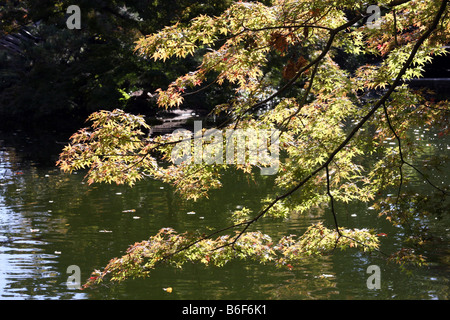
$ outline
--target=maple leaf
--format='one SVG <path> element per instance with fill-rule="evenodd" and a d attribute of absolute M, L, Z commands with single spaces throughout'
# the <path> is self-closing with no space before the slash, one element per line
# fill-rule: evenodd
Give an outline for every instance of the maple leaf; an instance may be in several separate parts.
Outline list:
<path fill-rule="evenodd" d="M 279 32 L 274 32 L 276 33 L 272 33 L 271 36 L 270 45 L 274 47 L 275 49 L 281 53 L 285 53 L 286 52 L 288 48 L 288 44 L 287 37 Z"/>
<path fill-rule="evenodd" d="M 296 60 L 297 61 L 289 60 L 287 64 L 283 70 L 283 75 L 284 79 L 289 80 L 295 77 L 299 71 L 300 70 L 305 66 L 309 63 L 308 62 L 305 58 L 301 57 Z"/>

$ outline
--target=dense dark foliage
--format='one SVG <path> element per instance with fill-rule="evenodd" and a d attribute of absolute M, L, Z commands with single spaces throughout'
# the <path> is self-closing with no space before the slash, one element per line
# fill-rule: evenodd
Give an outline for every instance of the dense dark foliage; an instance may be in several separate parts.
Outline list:
<path fill-rule="evenodd" d="M 110 110 L 119 107 L 133 113 L 150 114 L 155 113 L 154 104 L 147 94 L 162 86 L 167 85 L 178 74 L 184 72 L 195 64 L 195 57 L 186 62 L 173 61 L 171 67 L 162 69 L 162 63 L 147 61 L 133 53 L 136 40 L 144 35 L 154 32 L 169 24 L 179 22 L 183 23 L 200 14 L 216 15 L 224 10 L 231 2 L 214 0 L 198 2 L 191 0 L 163 1 L 99 1 L 76 1 L 81 10 L 81 30 L 69 29 L 65 23 L 70 15 L 65 11 L 74 1 L 59 1 L 53 2 L 37 0 L 35 1 L 2 1 L 0 12 L 0 128 L 5 129 L 25 128 L 69 130 L 79 127 L 89 114 L 100 109 Z"/>

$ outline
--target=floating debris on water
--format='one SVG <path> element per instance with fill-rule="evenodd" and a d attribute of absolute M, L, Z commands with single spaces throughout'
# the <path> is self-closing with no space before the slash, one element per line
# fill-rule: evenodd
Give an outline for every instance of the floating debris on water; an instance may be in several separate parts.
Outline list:
<path fill-rule="evenodd" d="M 332 278 L 336 276 L 329 274 L 323 274 L 317 277 L 322 279 L 326 278 Z"/>

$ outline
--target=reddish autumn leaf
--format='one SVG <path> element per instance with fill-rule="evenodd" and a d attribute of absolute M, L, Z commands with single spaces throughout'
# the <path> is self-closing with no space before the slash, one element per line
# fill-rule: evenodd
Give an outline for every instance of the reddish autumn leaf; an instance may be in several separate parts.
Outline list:
<path fill-rule="evenodd" d="M 283 77 L 287 80 L 289 80 L 295 77 L 296 75 L 308 62 L 305 58 L 301 57 L 295 61 L 293 60 L 289 60 L 286 66 L 283 71 Z"/>
<path fill-rule="evenodd" d="M 278 32 L 276 32 L 271 35 L 271 44 L 275 49 L 281 53 L 282 53 L 286 52 L 288 47 L 288 43 L 285 35 L 282 34 Z"/>
<path fill-rule="evenodd" d="M 310 9 L 310 14 L 314 17 L 316 17 L 320 15 L 321 11 L 320 9 L 316 8 L 311 10 Z"/>

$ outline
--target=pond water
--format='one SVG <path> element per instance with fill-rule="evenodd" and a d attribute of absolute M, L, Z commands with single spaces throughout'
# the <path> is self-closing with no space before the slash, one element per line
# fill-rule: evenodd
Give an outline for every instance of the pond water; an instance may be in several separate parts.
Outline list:
<path fill-rule="evenodd" d="M 113 185 L 87 185 L 83 179 L 83 173 L 64 174 L 55 168 L 55 160 L 63 145 L 55 142 L 55 137 L 30 137 L 20 133 L 0 134 L 0 299 L 270 299 L 448 299 L 450 295 L 450 259 L 449 240 L 450 220 L 447 213 L 439 217 L 429 216 L 430 233 L 434 235 L 433 241 L 424 249 L 430 263 L 422 268 L 413 268 L 411 274 L 404 273 L 395 264 L 388 264 L 383 256 L 365 254 L 351 250 L 308 260 L 290 270 L 244 261 L 233 261 L 220 268 L 208 268 L 201 265 L 186 265 L 182 270 L 164 266 L 154 271 L 153 276 L 147 279 L 130 280 L 118 285 L 105 285 L 93 290 L 79 290 L 67 288 L 68 267 L 74 265 L 80 268 L 82 281 L 88 278 L 92 271 L 104 267 L 110 259 L 122 255 L 129 245 L 146 239 L 164 227 L 171 227 L 178 231 L 201 230 L 206 233 L 229 225 L 230 212 L 243 205 L 258 211 L 260 197 L 271 193 L 271 179 L 266 177 L 252 183 L 239 174 L 230 174 L 224 178 L 223 189 L 213 192 L 209 200 L 195 203 L 183 201 L 171 192 L 170 186 L 154 181 L 142 181 L 132 188 Z M 389 236 L 382 238 L 383 250 L 390 252 L 399 247 L 406 230 L 390 225 L 365 203 L 338 207 L 338 218 L 341 225 L 349 227 L 372 228 Z M 287 221 L 261 220 L 256 228 L 276 238 L 291 233 L 299 234 L 312 223 L 323 220 L 326 225 L 333 226 L 333 220 L 327 208 L 312 211 L 305 215 L 295 215 Z M 430 132 L 419 129 L 415 133 L 430 142 L 430 152 L 449 153 L 448 141 L 434 139 Z M 367 289 L 367 268 L 371 265 L 379 265 L 381 272 L 381 289 Z M 442 186 L 448 183 L 448 170 L 433 173 L 432 179 Z M 426 184 L 420 183 L 420 192 L 430 192 Z M 164 291 L 168 287 L 174 288 L 171 293 Z"/>

